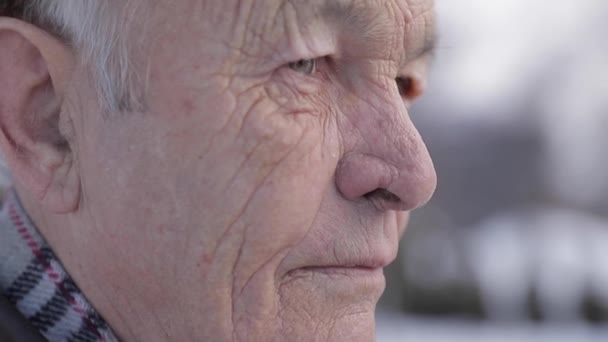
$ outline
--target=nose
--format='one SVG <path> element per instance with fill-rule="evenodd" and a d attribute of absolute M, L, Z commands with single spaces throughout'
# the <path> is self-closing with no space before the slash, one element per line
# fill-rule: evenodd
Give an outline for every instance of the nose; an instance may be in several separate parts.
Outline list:
<path fill-rule="evenodd" d="M 431 197 L 435 189 L 437 181 L 435 170 L 426 146 L 410 119 L 407 110 L 400 97 L 395 95 L 396 99 L 377 103 L 363 103 L 351 108 L 351 112 L 344 114 L 351 116 L 343 121 L 346 134 L 341 134 L 345 152 L 338 164 L 335 175 L 336 185 L 339 191 L 346 199 L 354 201 L 364 200 L 372 202 L 379 210 L 409 211 L 424 205 Z"/>

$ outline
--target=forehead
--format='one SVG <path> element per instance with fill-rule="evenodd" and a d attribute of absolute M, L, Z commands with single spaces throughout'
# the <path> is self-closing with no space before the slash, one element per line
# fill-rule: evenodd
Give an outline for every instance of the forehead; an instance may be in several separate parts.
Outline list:
<path fill-rule="evenodd" d="M 370 19 L 388 22 L 401 21 L 408 23 L 425 14 L 432 14 L 434 0 L 266 0 L 262 1 L 242 0 L 154 0 L 151 4 L 169 11 L 173 9 L 181 8 L 182 12 L 187 12 L 190 17 L 195 16 L 200 20 L 204 17 L 216 24 L 225 23 L 231 19 L 244 19 L 244 24 L 260 23 L 262 18 L 267 23 L 274 23 L 283 16 L 290 11 L 296 11 L 294 20 L 305 21 L 313 19 L 337 20 L 347 17 L 363 20 Z M 236 21 L 231 24 L 240 24 Z"/>

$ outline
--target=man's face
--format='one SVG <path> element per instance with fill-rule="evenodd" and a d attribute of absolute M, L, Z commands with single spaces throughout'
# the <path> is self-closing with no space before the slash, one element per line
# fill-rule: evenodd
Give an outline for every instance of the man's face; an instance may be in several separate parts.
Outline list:
<path fill-rule="evenodd" d="M 374 335 L 374 310 L 385 284 L 381 269 L 394 259 L 409 211 L 427 201 L 435 187 L 435 172 L 425 147 L 409 118 L 407 107 L 423 83 L 428 59 L 427 48 L 433 37 L 434 19 L 432 0 L 307 1 L 232 1 L 166 0 L 157 5 L 147 24 L 150 44 L 145 61 L 150 63 L 146 112 L 104 116 L 86 111 L 76 123 L 76 160 L 82 184 L 79 243 L 71 255 L 60 255 L 86 294 L 123 337 L 144 336 L 175 340 L 270 340 L 372 340 Z M 81 88 L 70 96 L 87 99 L 94 96 Z"/>

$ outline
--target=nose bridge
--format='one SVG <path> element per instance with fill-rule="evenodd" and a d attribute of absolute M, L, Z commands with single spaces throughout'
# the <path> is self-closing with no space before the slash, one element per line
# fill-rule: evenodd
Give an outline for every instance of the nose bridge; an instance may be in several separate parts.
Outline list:
<path fill-rule="evenodd" d="M 363 143 L 358 144 L 366 154 L 370 154 L 394 167 L 399 171 L 412 170 L 421 163 L 430 161 L 426 147 L 412 121 L 402 99 L 397 92 L 383 87 L 372 93 L 376 96 L 367 96 L 367 102 L 363 96 L 358 110 L 353 113 L 356 117 L 354 122 L 358 124 L 358 130 Z"/>
<path fill-rule="evenodd" d="M 418 132 L 411 121 L 408 113 L 404 106 L 400 106 L 390 102 L 377 105 L 379 107 L 378 114 L 373 117 L 375 124 L 365 128 L 362 133 L 372 136 L 380 137 L 375 144 L 371 144 L 367 146 L 372 154 L 376 155 L 381 159 L 401 169 L 404 167 L 410 167 L 410 164 L 414 163 L 419 156 L 422 143 Z"/>
<path fill-rule="evenodd" d="M 434 168 L 425 144 L 410 118 L 407 110 L 399 94 L 386 89 L 379 91 L 377 89 L 362 96 L 354 109 L 345 115 L 350 116 L 347 121 L 353 125 L 355 134 L 349 134 L 348 138 L 344 139 L 346 151 L 353 155 L 358 155 L 358 158 L 349 158 L 352 162 L 348 163 L 352 169 L 346 174 L 350 174 L 357 185 L 355 193 L 361 196 L 365 195 L 363 191 L 372 192 L 378 189 L 385 189 L 399 198 L 399 205 L 392 205 L 392 209 L 409 210 L 424 204 L 431 196 L 436 186 L 436 177 Z M 365 162 L 354 162 L 357 160 L 365 160 Z M 341 180 L 347 184 L 349 180 Z"/>
<path fill-rule="evenodd" d="M 396 194 L 401 200 L 404 206 L 410 208 L 415 208 L 427 202 L 434 192 L 436 185 L 436 175 L 433 163 L 426 146 L 419 133 L 407 115 L 401 125 L 394 125 L 398 128 L 393 132 L 387 133 L 392 137 L 388 138 L 389 144 L 384 150 L 378 152 L 383 153 L 386 161 L 394 165 L 397 170 L 396 174 L 392 179 L 391 183 L 387 186 L 387 190 Z"/>

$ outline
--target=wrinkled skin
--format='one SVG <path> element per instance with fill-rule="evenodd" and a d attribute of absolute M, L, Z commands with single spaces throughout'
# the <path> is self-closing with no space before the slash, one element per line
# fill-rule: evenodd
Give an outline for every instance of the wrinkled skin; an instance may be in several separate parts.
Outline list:
<path fill-rule="evenodd" d="M 437 183 L 431 159 L 408 114 L 409 104 L 421 93 L 429 60 L 426 53 L 434 34 L 433 2 L 429 0 L 307 1 L 229 1 L 165 0 L 155 7 L 150 22 L 149 81 L 146 112 L 102 115 L 95 93 L 86 81 L 88 74 L 75 70 L 63 108 L 70 117 L 70 166 L 64 174 L 77 184 L 77 205 L 67 210 L 52 212 L 28 191 L 27 180 L 17 185 L 29 211 L 80 287 L 121 338 L 136 341 L 271 341 L 368 341 L 374 339 L 374 310 L 385 284 L 381 269 L 393 260 L 410 211 L 428 201 Z M 288 64 L 303 59 L 315 59 L 317 69 L 309 74 Z M 411 87 L 400 93 L 396 77 L 411 77 Z"/>

